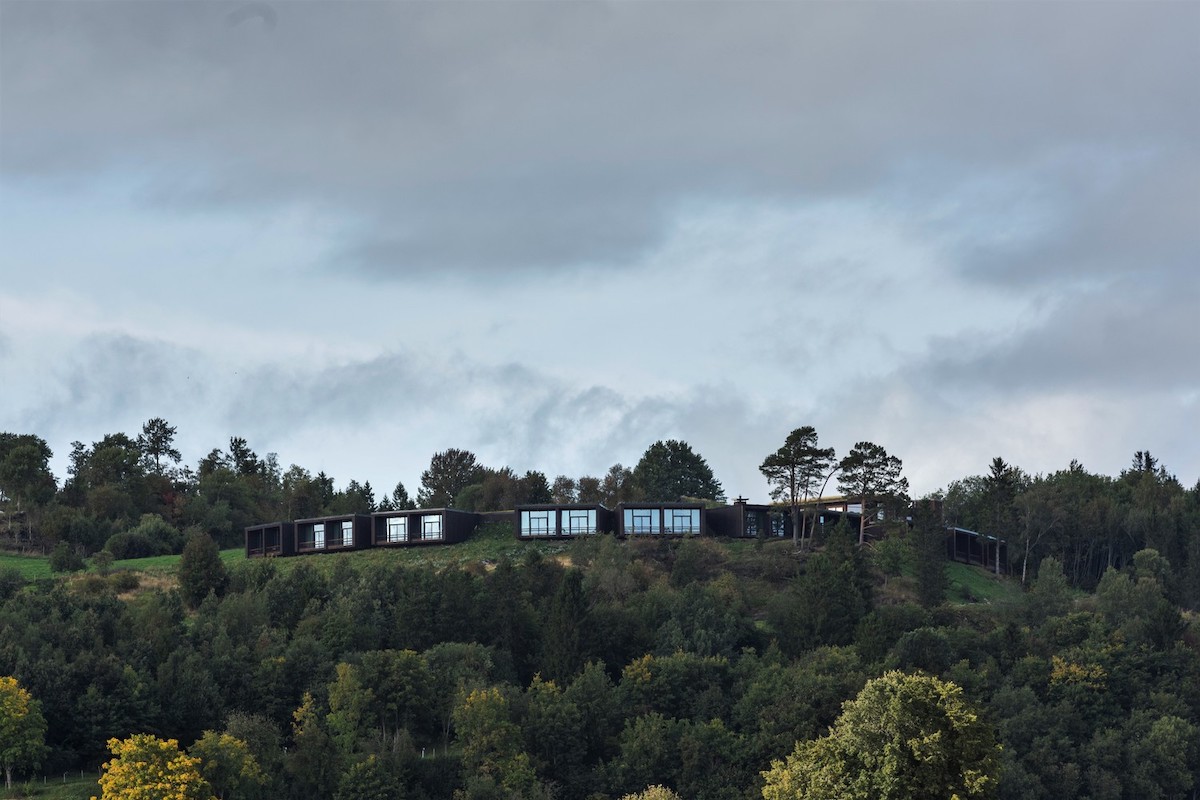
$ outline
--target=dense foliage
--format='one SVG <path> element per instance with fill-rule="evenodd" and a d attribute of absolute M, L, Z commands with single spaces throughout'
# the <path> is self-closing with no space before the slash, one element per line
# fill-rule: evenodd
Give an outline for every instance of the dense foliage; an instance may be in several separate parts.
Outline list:
<path fill-rule="evenodd" d="M 918 606 L 914 578 L 884 578 L 852 530 L 841 529 L 808 555 L 798 555 L 788 541 L 732 548 L 709 540 L 622 542 L 603 536 L 572 544 L 561 562 L 531 549 L 519 563 L 503 560 L 492 568 L 431 570 L 345 555 L 246 562 L 234 570 L 224 595 L 210 592 L 190 614 L 179 591 L 148 590 L 119 601 L 111 577 L 31 583 L 10 592 L 0 605 L 0 674 L 12 674 L 43 705 L 48 772 L 101 764 L 108 741 L 146 732 L 183 741 L 192 756 L 212 752 L 225 736 L 245 743 L 261 773 L 237 750 L 222 771 L 196 767 L 209 785 L 238 786 L 237 775 L 254 778 L 226 797 L 623 797 L 660 784 L 686 798 L 760 797 L 772 764 L 791 754 L 836 751 L 843 762 L 863 746 L 872 715 L 887 713 L 873 677 L 926 675 L 947 709 L 937 724 L 968 727 L 972 735 L 950 737 L 961 750 L 985 754 L 981 766 L 955 752 L 926 757 L 997 781 L 976 780 L 974 796 L 1008 798 L 1177 797 L 1195 785 L 1200 762 L 1200 625 L 1168 599 L 1172 569 L 1163 556 L 1148 550 L 1105 576 L 1095 594 L 1078 594 L 1049 559 L 1029 591 L 1008 606 Z"/>
<path fill-rule="evenodd" d="M 561 548 L 512 544 L 521 557 L 440 570 L 361 553 L 240 562 L 226 574 L 212 541 L 230 543 L 243 522 L 374 508 L 373 491 L 356 481 L 335 492 L 332 479 L 260 458 L 237 437 L 190 469 L 176 467 L 169 426 L 149 423 L 140 438 L 115 435 L 73 452 L 71 476 L 57 491 L 37 437 L 0 435 L 0 492 L 9 536 L 27 544 L 39 538 L 92 552 L 118 536 L 108 550 L 188 551 L 176 583 L 139 588 L 129 573 L 62 575 L 32 582 L 0 569 L 0 677 L 37 721 L 6 760 L 18 776 L 108 765 L 113 797 L 145 758 L 181 768 L 181 792 L 232 798 L 608 798 L 677 795 L 688 800 L 825 796 L 803 787 L 825 785 L 847 797 L 838 764 L 863 772 L 862 796 L 881 796 L 877 778 L 903 797 L 1090 798 L 1179 798 L 1200 787 L 1200 487 L 1187 489 L 1145 452 L 1116 479 L 1090 474 L 1077 464 L 1050 476 L 1031 476 L 997 458 L 985 476 L 965 479 L 899 515 L 887 535 L 859 546 L 859 530 L 812 526 L 812 545 L 800 553 L 791 541 L 619 541 L 601 534 Z M 524 496 L 593 503 L 642 495 L 633 471 L 616 464 L 603 478 L 556 478 L 474 466 L 462 482 L 445 483 L 480 507 Z M 948 602 L 942 515 L 953 523 L 1008 539 L 1008 580 L 1014 600 L 993 604 Z M 904 487 L 863 483 L 858 491 L 885 505 Z M 942 784 L 909 767 L 936 764 Z M 411 503 L 402 485 L 384 503 Z M 889 762 L 871 761 L 877 749 L 895 754 Z"/>

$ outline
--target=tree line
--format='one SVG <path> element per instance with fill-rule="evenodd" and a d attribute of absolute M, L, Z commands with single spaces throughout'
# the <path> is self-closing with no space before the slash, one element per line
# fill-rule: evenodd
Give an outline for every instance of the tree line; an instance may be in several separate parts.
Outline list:
<path fill-rule="evenodd" d="M 351 479 L 339 490 L 332 476 L 293 464 L 284 469 L 275 453 L 260 457 L 242 437 L 232 437 L 226 448 L 214 448 L 193 466 L 185 464 L 175 445 L 176 427 L 159 417 L 146 421 L 137 437 L 115 432 L 90 445 L 73 442 L 65 479 L 59 484 L 49 467 L 53 453 L 46 441 L 33 434 L 0 433 L 0 533 L 11 547 L 47 550 L 61 544 L 56 563 L 65 567 L 82 566 L 76 557 L 106 551 L 119 559 L 180 552 L 191 534 L 205 533 L 225 548 L 241 543 L 244 527 L 263 521 L 426 507 L 451 507 L 480 512 L 509 509 L 523 503 L 617 503 L 641 500 L 675 500 L 685 496 L 723 502 L 724 493 L 706 461 L 683 442 L 671 440 L 652 443 L 632 469 L 616 463 L 602 476 L 558 476 L 551 481 L 543 473 L 532 469 L 520 474 L 508 466 L 486 467 L 469 451 L 453 448 L 433 454 L 413 499 L 402 481 L 380 497 L 370 482 Z"/>

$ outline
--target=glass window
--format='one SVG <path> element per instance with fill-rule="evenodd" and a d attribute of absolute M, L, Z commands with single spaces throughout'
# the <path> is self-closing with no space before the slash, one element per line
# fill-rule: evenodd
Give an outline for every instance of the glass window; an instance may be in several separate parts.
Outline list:
<path fill-rule="evenodd" d="M 626 533 L 633 534 L 659 534 L 659 510 L 648 508 L 626 508 L 624 512 L 624 528 Z"/>
<path fill-rule="evenodd" d="M 685 509 L 673 508 L 665 510 L 665 515 L 664 533 L 685 534 L 696 534 L 700 532 L 700 509 Z"/>
<path fill-rule="evenodd" d="M 592 534 L 596 533 L 596 509 L 570 509 L 563 512 L 566 518 L 565 532 L 571 535 Z"/>
<path fill-rule="evenodd" d="M 393 517 L 387 519 L 386 541 L 390 543 L 407 542 L 408 538 L 406 517 Z"/>
<path fill-rule="evenodd" d="M 422 522 L 421 539 L 424 541 L 439 540 L 443 539 L 443 519 L 441 514 L 429 515 L 422 516 Z"/>
<path fill-rule="evenodd" d="M 343 521 L 341 524 L 341 540 L 338 544 L 341 546 L 353 546 L 354 542 L 353 521 Z"/>
<path fill-rule="evenodd" d="M 552 536 L 557 534 L 555 517 L 556 512 L 552 510 L 527 510 L 521 512 L 521 531 L 524 536 Z"/>
<path fill-rule="evenodd" d="M 314 549 L 325 549 L 325 528 L 324 523 L 317 523 L 313 525 L 313 545 Z"/>

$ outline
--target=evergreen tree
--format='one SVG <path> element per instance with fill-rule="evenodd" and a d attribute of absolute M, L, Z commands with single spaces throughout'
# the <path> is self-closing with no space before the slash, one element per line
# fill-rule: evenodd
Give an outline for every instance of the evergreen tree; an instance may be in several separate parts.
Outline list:
<path fill-rule="evenodd" d="M 581 631 L 587 630 L 587 606 L 584 594 L 582 572 L 576 569 L 566 571 L 560 582 L 550 605 L 542 631 L 543 641 L 542 665 L 545 677 L 565 686 L 582 668 L 584 660 L 584 647 Z"/>
<path fill-rule="evenodd" d="M 834 448 L 819 448 L 817 434 L 813 426 L 804 426 L 790 432 L 782 446 L 763 461 L 759 468 L 771 487 L 771 494 L 774 499 L 788 503 L 793 529 L 793 539 L 799 545 L 804 537 L 804 528 L 800 514 L 800 505 L 815 492 L 821 492 L 821 482 L 833 464 Z"/>
<path fill-rule="evenodd" d="M 211 592 L 219 596 L 223 594 L 229 580 L 228 572 L 220 557 L 220 552 L 215 541 L 206 533 L 199 531 L 194 531 L 185 546 L 179 565 L 179 577 L 181 593 L 190 606 L 195 607 Z"/>
<path fill-rule="evenodd" d="M 903 500 L 908 490 L 907 479 L 901 477 L 902 463 L 899 458 L 889 455 L 884 448 L 872 442 L 857 442 L 849 453 L 839 463 L 839 488 L 847 497 L 859 498 L 861 509 L 859 544 L 864 543 L 867 518 L 882 505 L 893 504 Z"/>
<path fill-rule="evenodd" d="M 913 526 L 910 532 L 916 569 L 917 592 L 920 603 L 927 608 L 939 605 L 944 601 L 948 583 L 946 572 L 946 534 L 941 522 L 937 504 L 928 498 L 913 504 Z"/>

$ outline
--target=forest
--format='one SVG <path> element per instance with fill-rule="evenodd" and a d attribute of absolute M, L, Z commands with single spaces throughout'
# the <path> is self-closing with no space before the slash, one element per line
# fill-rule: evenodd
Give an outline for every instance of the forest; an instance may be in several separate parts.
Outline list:
<path fill-rule="evenodd" d="M 518 543 L 503 523 L 479 531 L 489 557 L 452 561 L 365 552 L 292 559 L 221 559 L 217 548 L 238 545 L 241 526 L 262 520 L 448 500 L 478 509 L 599 494 L 607 502 L 664 494 L 721 499 L 704 460 L 682 442 L 656 442 L 633 469 L 616 465 L 603 478 L 558 478 L 479 466 L 466 450 L 435 454 L 413 501 L 400 484 L 381 501 L 355 480 L 336 491 L 332 479 L 255 454 L 237 437 L 190 468 L 180 467 L 167 424 L 152 419 L 138 437 L 116 434 L 72 451 L 70 474 L 60 487 L 48 470 L 49 446 L 30 434 L 0 434 L 0 492 L 10 548 L 49 553 L 57 575 L 32 579 L 14 567 L 0 568 L 0 757 L 14 797 L 37 796 L 37 776 L 104 769 L 74 796 L 137 797 L 138 766 L 156 762 L 179 782 L 179 796 L 203 798 L 697 798 L 1191 798 L 1200 782 L 1200 483 L 1188 489 L 1144 450 L 1116 477 L 1091 474 L 1074 461 L 1058 473 L 1032 476 L 1000 460 L 915 505 L 904 502 L 905 484 L 893 475 L 882 492 L 863 490 L 863 506 L 878 507 L 886 532 L 866 541 L 852 528 L 814 529 L 810 540 L 627 540 L 601 534 L 567 543 Z M 762 469 L 784 505 L 836 463 L 812 434 L 765 456 Z M 945 563 L 944 526 L 1001 533 L 1009 543 L 1005 575 Z M 113 558 L 183 551 L 176 574 L 163 578 L 112 567 Z M 992 592 L 949 593 L 950 575 L 967 573 Z"/>

